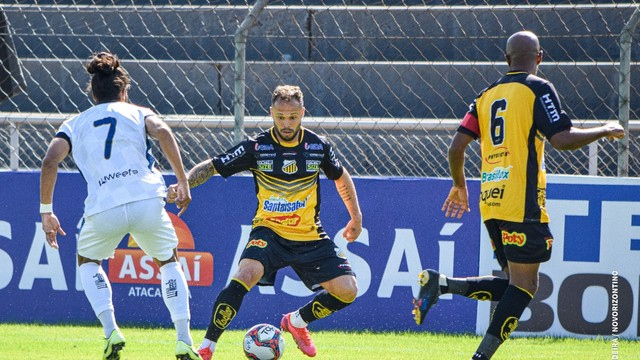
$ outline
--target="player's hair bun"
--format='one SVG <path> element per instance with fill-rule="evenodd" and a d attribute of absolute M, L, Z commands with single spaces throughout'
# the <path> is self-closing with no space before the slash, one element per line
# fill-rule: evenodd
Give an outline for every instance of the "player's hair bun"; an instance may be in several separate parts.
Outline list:
<path fill-rule="evenodd" d="M 87 66 L 88 73 L 92 74 L 96 74 L 96 73 L 108 76 L 114 74 L 116 70 L 120 65 L 119 59 L 116 55 L 106 52 L 101 52 L 96 54 L 95 54 L 90 62 Z"/>

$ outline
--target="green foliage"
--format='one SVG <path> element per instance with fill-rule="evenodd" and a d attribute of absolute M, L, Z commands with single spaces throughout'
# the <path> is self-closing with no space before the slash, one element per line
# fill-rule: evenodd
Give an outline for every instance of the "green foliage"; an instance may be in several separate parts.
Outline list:
<path fill-rule="evenodd" d="M 481 340 L 479 336 L 408 332 L 396 333 L 344 332 L 311 331 L 318 350 L 318 359 L 381 360 L 469 359 Z M 2 324 L 0 328 L 1 359 L 100 359 L 103 344 L 101 328 L 93 326 L 69 326 Z M 517 337 L 507 341 L 497 353 L 493 360 L 510 359 L 546 359 L 612 359 L 612 342 L 610 338 L 583 339 L 565 338 L 525 338 Z M 156 328 L 127 328 L 121 329 L 128 342 L 122 353 L 122 359 L 172 359 L 174 354 L 175 334 L 174 329 Z M 243 331 L 227 331 L 220 340 L 214 359 L 238 360 L 243 358 L 242 347 Z M 619 340 L 618 355 L 620 359 L 640 359 L 640 341 Z M 283 358 L 287 360 L 308 359 L 296 347 L 290 335 L 285 333 L 286 348 Z M 192 332 L 196 348 L 204 335 L 204 329 L 197 329 Z"/>

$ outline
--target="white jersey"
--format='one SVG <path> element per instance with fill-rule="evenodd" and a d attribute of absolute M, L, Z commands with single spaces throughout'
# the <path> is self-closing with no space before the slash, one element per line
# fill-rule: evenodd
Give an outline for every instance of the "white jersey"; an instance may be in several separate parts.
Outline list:
<path fill-rule="evenodd" d="M 162 176 L 154 166 L 155 160 L 151 154 L 144 118 L 155 114 L 152 110 L 123 102 L 111 102 L 96 105 L 63 123 L 56 135 L 69 141 L 74 161 L 87 183 L 88 196 L 85 201 L 85 216 L 89 216 L 123 204 L 146 199 L 166 196 L 166 187 Z"/>

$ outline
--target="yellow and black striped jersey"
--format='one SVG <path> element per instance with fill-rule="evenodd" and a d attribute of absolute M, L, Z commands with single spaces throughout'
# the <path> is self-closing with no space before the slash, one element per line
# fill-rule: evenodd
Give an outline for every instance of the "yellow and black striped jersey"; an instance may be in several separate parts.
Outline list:
<path fill-rule="evenodd" d="M 471 105 L 458 130 L 480 140 L 482 162 L 480 179 L 481 183 L 480 209 L 483 220 L 497 219 L 515 222 L 548 223 L 549 219 L 546 209 L 546 177 L 544 159 L 544 137 L 550 138 L 557 133 L 571 127 L 571 121 L 562 108 L 555 89 L 549 81 L 524 72 L 510 72 L 481 92 Z"/>
<path fill-rule="evenodd" d="M 319 173 L 321 169 L 329 179 L 335 180 L 341 177 L 343 169 L 334 152 L 332 145 L 324 138 L 305 128 L 301 128 L 301 135 L 297 144 L 289 146 L 279 143 L 276 139 L 272 128 L 259 134 L 255 138 L 243 141 L 222 154 L 213 158 L 213 163 L 218 173 L 225 178 L 241 171 L 250 170 L 253 174 L 258 204 L 253 221 L 253 227 L 263 226 L 271 229 L 283 238 L 294 241 L 309 241 L 329 238 L 323 229 L 319 217 L 320 199 Z"/>

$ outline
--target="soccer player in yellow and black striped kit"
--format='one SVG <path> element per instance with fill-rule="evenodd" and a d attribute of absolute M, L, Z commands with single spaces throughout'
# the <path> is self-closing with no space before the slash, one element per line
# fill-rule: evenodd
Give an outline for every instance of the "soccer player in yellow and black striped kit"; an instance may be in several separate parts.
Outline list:
<path fill-rule="evenodd" d="M 426 314 L 441 294 L 448 293 L 462 295 L 473 299 L 498 301 L 488 329 L 472 359 L 489 359 L 517 326 L 520 317 L 537 290 L 539 264 L 550 259 L 553 240 L 548 224 L 549 220 L 545 205 L 546 195 L 546 179 L 544 161 L 544 138 L 548 139 L 553 147 L 560 150 L 575 150 L 601 138 L 623 138 L 624 129 L 618 123 L 587 129 L 574 128 L 570 119 L 562 109 L 555 89 L 550 82 L 535 75 L 543 54 L 537 36 L 528 31 L 514 33 L 507 41 L 506 58 L 509 68 L 508 73 L 480 93 L 470 107 L 451 143 L 448 156 L 453 185 L 442 209 L 447 217 L 460 217 L 469 210 L 464 168 L 464 153 L 469 143 L 479 137 L 482 157 L 481 178 L 480 211 L 492 243 L 496 257 L 508 279 L 490 276 L 469 278 L 449 278 L 430 268 L 419 273 L 420 295 L 414 302 L 414 315 L 417 323 L 421 325 Z"/>
<path fill-rule="evenodd" d="M 308 323 L 326 317 L 352 303 L 357 296 L 357 282 L 350 265 L 343 253 L 324 231 L 319 219 L 320 203 L 319 175 L 321 171 L 333 181 L 351 217 L 342 235 L 349 242 L 356 240 L 362 230 L 362 217 L 353 181 L 336 156 L 332 145 L 324 138 L 301 126 L 301 121 L 305 111 L 302 92 L 298 86 L 283 85 L 276 88 L 272 95 L 271 110 L 274 126 L 253 138 L 241 142 L 224 153 L 196 165 L 188 174 L 190 187 L 198 186 L 217 173 L 225 177 L 248 169 L 254 176 L 258 205 L 249 239 L 232 280 L 219 294 L 213 307 L 211 320 L 199 351 L 204 360 L 211 359 L 219 338 L 237 313 L 244 297 L 254 285 L 273 285 L 278 269 L 290 266 L 310 290 L 316 291 L 316 296 L 306 305 L 282 318 L 281 327 L 292 335 L 299 349 L 306 355 L 312 357 L 316 355 L 316 348 L 306 327 Z"/>

